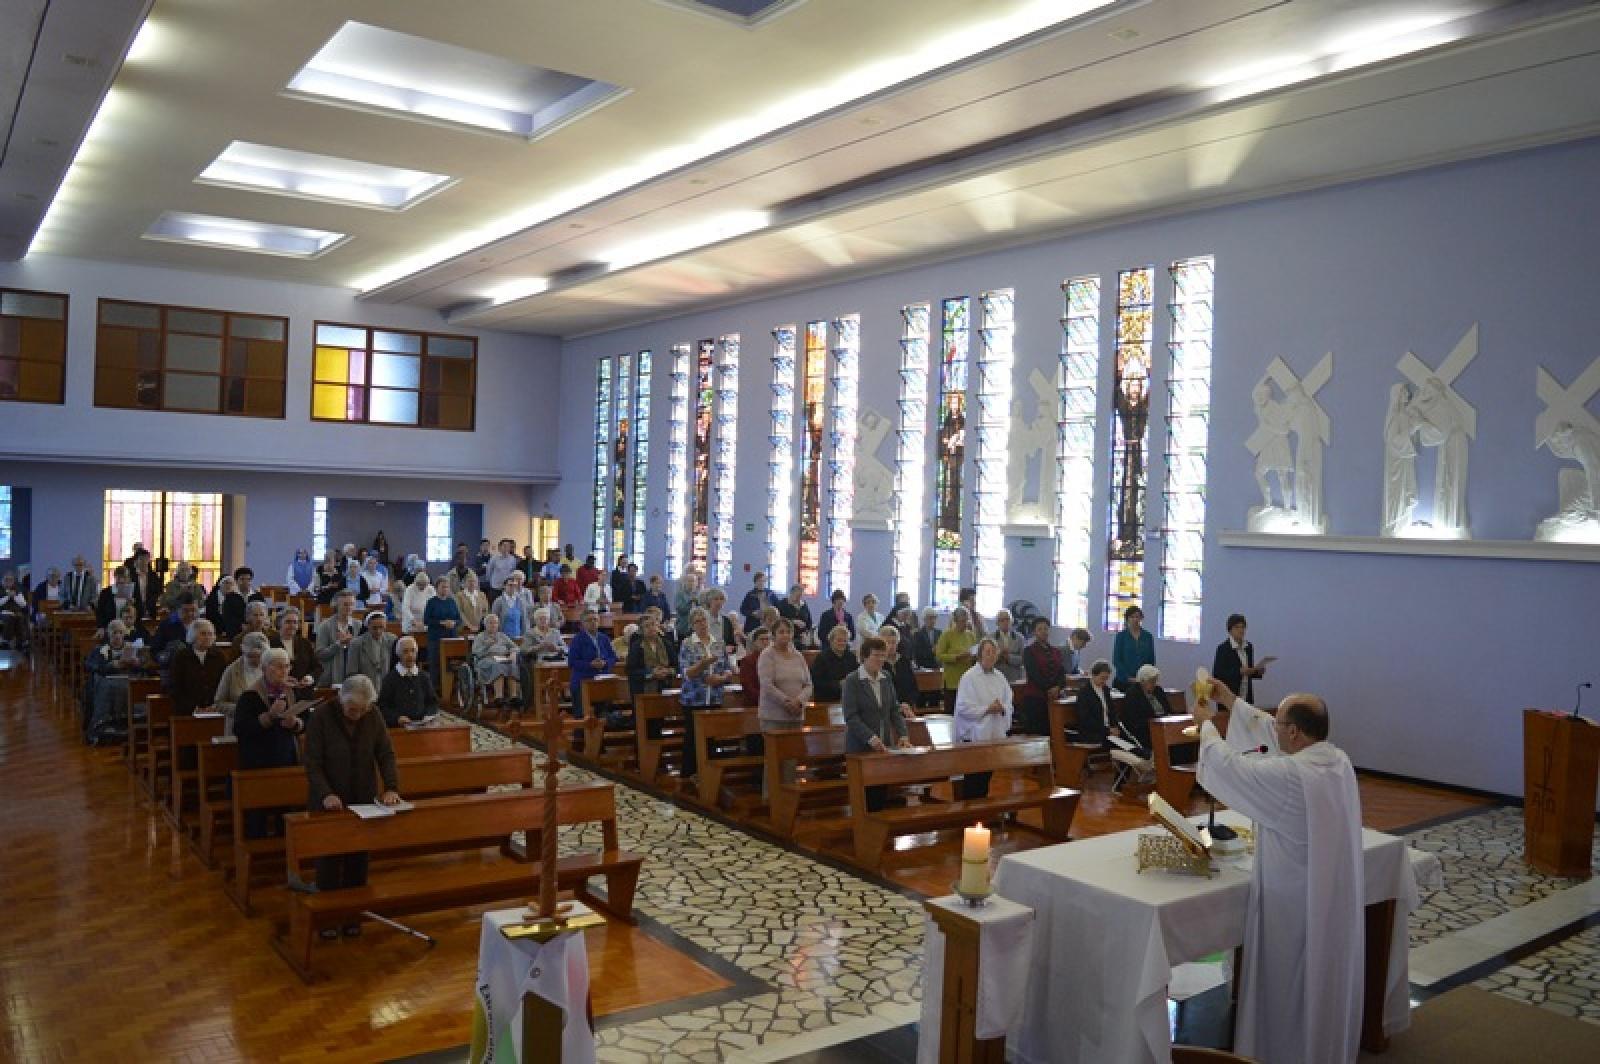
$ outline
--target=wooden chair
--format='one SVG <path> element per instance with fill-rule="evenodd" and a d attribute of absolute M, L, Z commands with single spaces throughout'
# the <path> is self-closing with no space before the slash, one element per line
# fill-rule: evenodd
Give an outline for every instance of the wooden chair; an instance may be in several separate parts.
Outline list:
<path fill-rule="evenodd" d="M 766 787 L 773 826 L 781 836 L 792 840 L 798 815 L 802 807 L 825 805 L 842 806 L 848 801 L 848 782 L 845 775 L 846 728 L 841 724 L 766 732 L 763 736 Z"/>
<path fill-rule="evenodd" d="M 184 814 L 189 805 L 186 795 L 199 778 L 198 751 L 201 745 L 224 733 L 226 720 L 220 715 L 211 717 L 173 716 L 169 723 L 169 755 L 170 773 L 168 789 L 168 812 L 175 829 L 184 830 Z"/>
<path fill-rule="evenodd" d="M 685 732 L 683 707 L 677 693 L 646 693 L 635 696 L 634 707 L 638 773 L 645 783 L 654 785 L 663 772 L 676 772 L 681 764 Z"/>
<path fill-rule="evenodd" d="M 1010 812 L 1039 807 L 1043 816 L 1043 834 L 1054 839 L 1066 841 L 1080 791 L 1055 786 L 1049 740 L 1029 737 L 979 743 L 966 743 L 914 753 L 850 754 L 847 763 L 856 861 L 874 872 L 881 867 L 885 848 L 893 837 L 962 826 Z M 866 812 L 866 788 L 870 786 L 898 786 L 950 779 L 960 774 L 1013 770 L 1031 777 L 1031 783 L 1018 792 L 991 794 L 985 798 L 923 803 L 873 812 Z"/>
<path fill-rule="evenodd" d="M 736 783 L 758 785 L 765 759 L 746 753 L 749 737 L 760 735 L 758 710 L 750 708 L 696 710 L 694 718 L 696 754 L 698 766 L 698 800 L 714 808 L 734 805 L 741 798 L 730 789 Z"/>
<path fill-rule="evenodd" d="M 583 681 L 580 687 L 582 750 L 584 757 L 610 767 L 623 768 L 632 760 L 636 743 L 635 728 L 608 729 L 606 720 L 597 707 L 607 704 L 617 707 L 632 707 L 632 698 L 627 677 L 619 675 L 602 675 Z"/>
<path fill-rule="evenodd" d="M 420 800 L 406 813 L 379 819 L 362 819 L 345 812 L 291 814 L 285 818 L 287 858 L 290 869 L 299 869 L 316 858 L 364 852 L 380 857 L 408 851 L 482 851 L 485 837 L 500 837 L 502 853 L 510 857 L 509 838 L 514 831 L 527 831 L 531 853 L 543 819 L 545 795 L 532 789 L 514 793 L 459 796 Z M 274 947 L 305 982 L 312 980 L 311 950 L 319 927 L 335 926 L 367 912 L 393 917 L 531 897 L 537 893 L 541 873 L 538 863 L 507 859 L 446 864 L 432 863 L 375 869 L 365 886 L 311 894 L 291 893 L 288 934 L 274 939 Z M 602 822 L 608 847 L 600 852 L 563 856 L 557 870 L 559 888 L 570 890 L 587 904 L 631 923 L 633 896 L 643 858 L 615 848 L 615 807 L 613 787 L 607 784 L 562 789 L 556 796 L 560 825 Z M 588 890 L 588 881 L 597 875 L 606 878 L 607 894 L 603 900 Z"/>
<path fill-rule="evenodd" d="M 124 751 L 124 758 L 130 773 L 137 778 L 141 775 L 143 762 L 148 752 L 148 730 L 146 726 L 146 713 L 144 708 L 149 698 L 162 693 L 162 681 L 158 678 L 130 678 L 126 714 L 126 722 L 128 739 Z"/>
<path fill-rule="evenodd" d="M 238 765 L 236 740 L 219 736 L 197 745 L 196 792 L 197 796 L 196 831 L 193 840 L 197 855 L 205 867 L 212 868 L 217 864 L 216 850 L 231 821 L 231 806 L 229 786 L 231 775 Z"/>
<path fill-rule="evenodd" d="M 146 701 L 146 717 L 143 725 L 145 733 L 147 748 L 140 777 L 141 787 L 153 802 L 160 803 L 170 767 L 172 749 L 170 723 L 174 716 L 171 697 L 163 694 L 149 696 Z"/>

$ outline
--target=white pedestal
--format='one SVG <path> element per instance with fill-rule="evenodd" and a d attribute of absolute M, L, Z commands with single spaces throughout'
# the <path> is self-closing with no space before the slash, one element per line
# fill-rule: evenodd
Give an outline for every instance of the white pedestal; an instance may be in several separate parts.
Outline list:
<path fill-rule="evenodd" d="M 509 941 L 499 932 L 503 925 L 525 923 L 526 908 L 488 912 L 483 916 L 477 978 L 474 990 L 474 1014 L 470 1064 L 504 1064 L 522 1061 L 522 999 L 529 991 L 562 1008 L 565 1018 L 562 1039 L 562 1064 L 594 1064 L 596 1058 L 594 1036 L 587 1019 L 589 974 L 583 931 L 569 931 L 543 943 L 530 938 Z M 574 915 L 588 909 L 576 904 Z"/>

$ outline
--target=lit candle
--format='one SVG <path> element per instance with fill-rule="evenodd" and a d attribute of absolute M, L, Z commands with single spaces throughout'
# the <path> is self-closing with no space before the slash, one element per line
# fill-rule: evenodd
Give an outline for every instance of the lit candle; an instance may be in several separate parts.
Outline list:
<path fill-rule="evenodd" d="M 968 895 L 985 895 L 989 893 L 989 873 L 990 831 L 981 824 L 965 829 L 963 841 L 962 864 L 958 890 Z"/>

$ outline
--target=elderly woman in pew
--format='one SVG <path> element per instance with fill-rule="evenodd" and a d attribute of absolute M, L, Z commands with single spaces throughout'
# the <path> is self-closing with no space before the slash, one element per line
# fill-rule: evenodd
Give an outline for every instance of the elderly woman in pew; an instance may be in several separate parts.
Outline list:
<path fill-rule="evenodd" d="M 892 748 L 910 747 L 905 713 L 910 707 L 897 699 L 893 678 L 886 666 L 887 646 L 881 637 L 874 635 L 861 640 L 863 663 L 843 682 L 842 699 L 846 730 L 846 753 L 884 752 Z M 887 794 L 886 787 L 866 788 L 865 800 L 868 813 L 883 810 Z"/>
<path fill-rule="evenodd" d="M 252 632 L 243 636 L 239 642 L 240 656 L 224 669 L 216 689 L 213 701 L 216 709 L 227 716 L 229 731 L 239 698 L 260 681 L 263 657 L 270 647 L 267 637 L 257 632 Z"/>
<path fill-rule="evenodd" d="M 397 661 L 394 668 L 385 675 L 378 696 L 377 704 L 386 725 L 392 727 L 421 722 L 438 714 L 439 704 L 432 680 L 418 665 L 418 647 L 414 637 L 404 636 L 396 642 Z"/>
<path fill-rule="evenodd" d="M 237 739 L 237 754 L 239 769 L 258 769 L 291 766 L 299 763 L 299 750 L 296 737 L 306 730 L 301 714 L 310 703 L 296 703 L 295 692 L 289 681 L 290 658 L 285 648 L 268 648 L 262 657 L 261 675 L 256 684 L 240 695 L 235 707 L 233 733 Z M 259 838 L 270 834 L 272 818 L 265 810 L 246 812 L 245 837 Z"/>
<path fill-rule="evenodd" d="M 452 634 L 459 636 L 475 634 L 483 629 L 483 618 L 490 608 L 487 597 L 482 590 L 476 573 L 468 567 L 464 574 L 457 574 L 455 569 L 451 569 L 452 582 L 457 588 L 454 598 L 459 616 L 459 629 Z"/>
<path fill-rule="evenodd" d="M 227 665 L 220 651 L 215 649 L 216 633 L 212 622 L 201 617 L 193 622 L 191 641 L 175 650 L 170 659 L 167 674 L 167 690 L 173 699 L 173 715 L 190 716 L 197 711 L 213 709 L 218 688 Z"/>
<path fill-rule="evenodd" d="M 842 698 L 842 685 L 845 678 L 858 669 L 860 664 L 855 654 L 850 648 L 850 630 L 842 623 L 828 630 L 826 645 L 812 662 L 810 671 L 813 689 L 813 700 L 826 703 L 836 703 Z"/>
<path fill-rule="evenodd" d="M 695 743 L 695 710 L 722 707 L 724 695 L 723 688 L 734 675 L 734 668 L 722 638 L 713 634 L 708 613 L 704 607 L 696 606 L 689 611 L 690 634 L 681 644 L 679 658 L 682 678 L 680 700 L 685 710 L 685 728 L 682 775 L 687 780 L 697 775 L 698 764 Z"/>
<path fill-rule="evenodd" d="M 1135 683 L 1126 693 L 1120 704 L 1113 706 L 1114 729 L 1123 739 L 1138 744 L 1140 756 L 1149 758 L 1153 749 L 1151 735 L 1151 721 L 1157 717 L 1171 715 L 1164 691 L 1160 685 L 1160 672 L 1154 665 L 1143 665 L 1136 672 Z"/>
<path fill-rule="evenodd" d="M 429 649 L 428 660 L 437 681 L 439 671 L 436 666 L 439 658 L 439 650 L 444 639 L 458 636 L 461 632 L 461 614 L 455 598 L 452 577 L 447 573 L 439 577 L 435 585 L 435 596 L 427 601 L 423 614 Z"/>
<path fill-rule="evenodd" d="M 276 631 L 269 638 L 270 647 L 283 647 L 290 655 L 290 672 L 291 682 L 312 688 L 320 669 L 313 643 L 302 634 L 303 618 L 298 608 L 289 607 L 279 615 Z"/>
<path fill-rule="evenodd" d="M 386 805 L 399 805 L 397 763 L 383 718 L 372 710 L 377 696 L 371 681 L 363 675 L 354 675 L 341 684 L 337 703 L 323 706 L 314 711 L 306 728 L 306 767 L 310 785 L 309 808 L 313 811 L 336 811 L 352 805 L 380 802 Z M 319 891 L 363 886 L 367 880 L 368 854 L 360 853 L 317 860 L 315 881 Z M 347 925 L 343 932 L 348 936 L 359 934 L 359 925 Z M 337 937 L 328 930 L 323 937 Z M 377 786 L 381 775 L 382 791 Z"/>
<path fill-rule="evenodd" d="M 117 723 L 125 719 L 129 694 L 128 679 L 133 675 L 146 675 L 153 669 L 153 664 L 142 644 L 128 639 L 128 628 L 121 620 L 113 620 L 107 627 L 107 640 L 92 651 L 86 662 L 89 681 L 85 688 L 86 721 L 85 738 L 92 746 L 104 741 L 122 741 L 120 733 L 112 735 Z"/>
<path fill-rule="evenodd" d="M 512 699 L 520 699 L 521 693 L 518 664 L 518 647 L 515 641 L 501 630 L 501 616 L 491 610 L 484 618 L 484 630 L 474 637 L 471 645 L 473 664 L 480 686 L 492 691 L 491 705 L 503 705 L 507 700 L 506 690 L 509 685 L 513 690 Z"/>
<path fill-rule="evenodd" d="M 642 615 L 639 631 L 631 642 L 626 659 L 626 668 L 631 694 L 659 693 L 672 685 L 677 677 L 668 646 L 662 637 L 660 617 L 654 611 Z"/>

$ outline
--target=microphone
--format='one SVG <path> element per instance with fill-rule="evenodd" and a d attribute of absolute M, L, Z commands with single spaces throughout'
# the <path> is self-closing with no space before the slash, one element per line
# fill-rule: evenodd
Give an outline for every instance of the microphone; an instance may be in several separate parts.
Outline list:
<path fill-rule="evenodd" d="M 1592 682 L 1582 682 L 1577 685 L 1576 690 L 1577 697 L 1572 715 L 1575 718 L 1581 717 L 1580 713 L 1582 694 L 1584 689 L 1593 687 Z"/>

